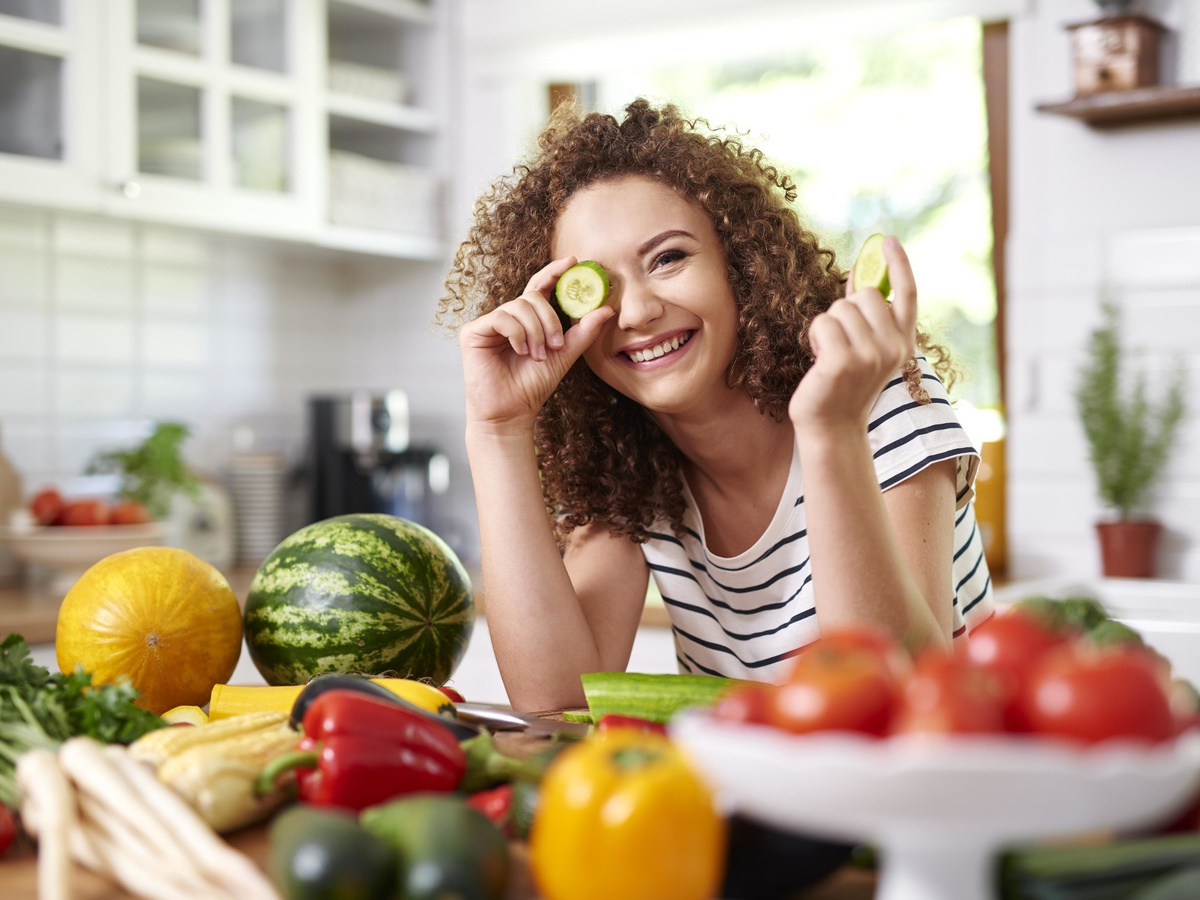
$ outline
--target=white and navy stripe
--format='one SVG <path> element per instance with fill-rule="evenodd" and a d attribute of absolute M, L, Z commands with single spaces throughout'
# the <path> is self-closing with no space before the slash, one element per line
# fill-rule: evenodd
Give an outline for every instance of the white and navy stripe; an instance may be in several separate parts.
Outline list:
<path fill-rule="evenodd" d="M 755 545 L 732 559 L 708 553 L 695 503 L 685 486 L 684 534 L 677 537 L 665 523 L 658 523 L 642 548 L 670 616 L 680 671 L 779 682 L 790 668 L 789 660 L 818 636 L 808 545 L 802 473 L 795 452 L 788 481 L 773 520 Z M 914 402 L 902 377 L 893 378 L 880 395 L 869 420 L 868 437 L 880 486 L 883 491 L 942 459 L 957 459 L 957 510 L 954 529 L 953 592 L 955 637 L 972 630 L 992 613 L 991 583 L 973 508 L 973 484 L 980 457 L 959 424 L 941 382 L 922 358 L 922 384 L 930 395 L 931 403 Z"/>

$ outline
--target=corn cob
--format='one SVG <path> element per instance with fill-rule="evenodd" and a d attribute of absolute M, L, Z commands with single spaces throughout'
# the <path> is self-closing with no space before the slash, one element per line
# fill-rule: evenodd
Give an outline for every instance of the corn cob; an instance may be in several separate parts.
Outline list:
<path fill-rule="evenodd" d="M 281 725 L 287 720 L 287 714 L 273 711 L 260 711 L 198 726 L 174 726 L 155 730 L 140 737 L 129 746 L 129 753 L 135 759 L 150 764 L 157 769 L 168 759 L 178 755 L 195 746 L 213 744 L 228 737 L 261 731 Z"/>
<path fill-rule="evenodd" d="M 300 736 L 283 721 L 264 728 L 257 728 L 196 744 L 169 758 L 158 767 L 158 778 L 179 794 L 218 832 L 225 833 L 245 826 L 264 818 L 288 797 L 286 790 L 260 796 L 255 792 L 258 776 L 267 763 L 277 757 L 295 750 Z M 193 727 L 196 732 L 213 731 L 217 725 Z"/>

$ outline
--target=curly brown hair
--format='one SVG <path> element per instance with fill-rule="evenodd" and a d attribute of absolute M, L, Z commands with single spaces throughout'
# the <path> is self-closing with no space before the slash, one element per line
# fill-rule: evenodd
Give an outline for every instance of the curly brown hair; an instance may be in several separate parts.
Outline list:
<path fill-rule="evenodd" d="M 687 119 L 673 104 L 657 108 L 642 98 L 627 105 L 624 120 L 598 113 L 584 115 L 566 103 L 555 109 L 533 155 L 492 186 L 476 203 L 474 224 L 456 253 L 438 309 L 437 322 L 454 329 L 521 294 L 531 274 L 548 264 L 558 214 L 575 193 L 596 182 L 634 175 L 649 177 L 685 196 L 708 214 L 725 251 L 728 277 L 738 306 L 738 347 L 727 375 L 728 386 L 744 390 L 762 413 L 782 422 L 793 390 L 814 360 L 809 338 L 809 323 L 841 295 L 846 275 L 836 267 L 834 253 L 820 246 L 815 235 L 804 228 L 793 206 L 798 191 L 791 179 L 737 137 L 700 119 Z M 684 512 L 679 451 L 639 405 L 600 381 L 581 357 L 568 372 L 538 414 L 534 431 L 545 498 L 560 543 L 573 529 L 595 521 L 640 543 L 654 522 L 665 518 L 678 533 Z M 920 333 L 917 341 L 943 374 L 949 375 L 945 353 Z M 927 401 L 915 359 L 905 369 L 912 396 Z"/>

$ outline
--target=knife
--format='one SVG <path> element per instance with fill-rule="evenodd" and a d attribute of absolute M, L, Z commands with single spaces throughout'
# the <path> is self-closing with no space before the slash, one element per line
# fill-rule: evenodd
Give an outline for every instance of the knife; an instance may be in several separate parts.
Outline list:
<path fill-rule="evenodd" d="M 494 731 L 521 731 L 529 734 L 546 735 L 561 735 L 580 738 L 586 736 L 592 727 L 586 723 L 559 721 L 517 712 L 506 706 L 481 703 L 463 702 L 454 704 L 459 719 L 468 723 L 484 726 Z"/>

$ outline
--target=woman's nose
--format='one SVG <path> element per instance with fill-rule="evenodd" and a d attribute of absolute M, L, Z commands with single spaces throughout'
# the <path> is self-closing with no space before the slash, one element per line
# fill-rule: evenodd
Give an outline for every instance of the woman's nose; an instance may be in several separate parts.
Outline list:
<path fill-rule="evenodd" d="M 634 282 L 627 281 L 620 285 L 616 293 L 615 303 L 617 310 L 617 325 L 623 330 L 640 330 L 661 316 L 663 311 L 662 303 L 648 286 Z M 610 297 L 608 302 L 613 303 L 614 298 Z"/>

